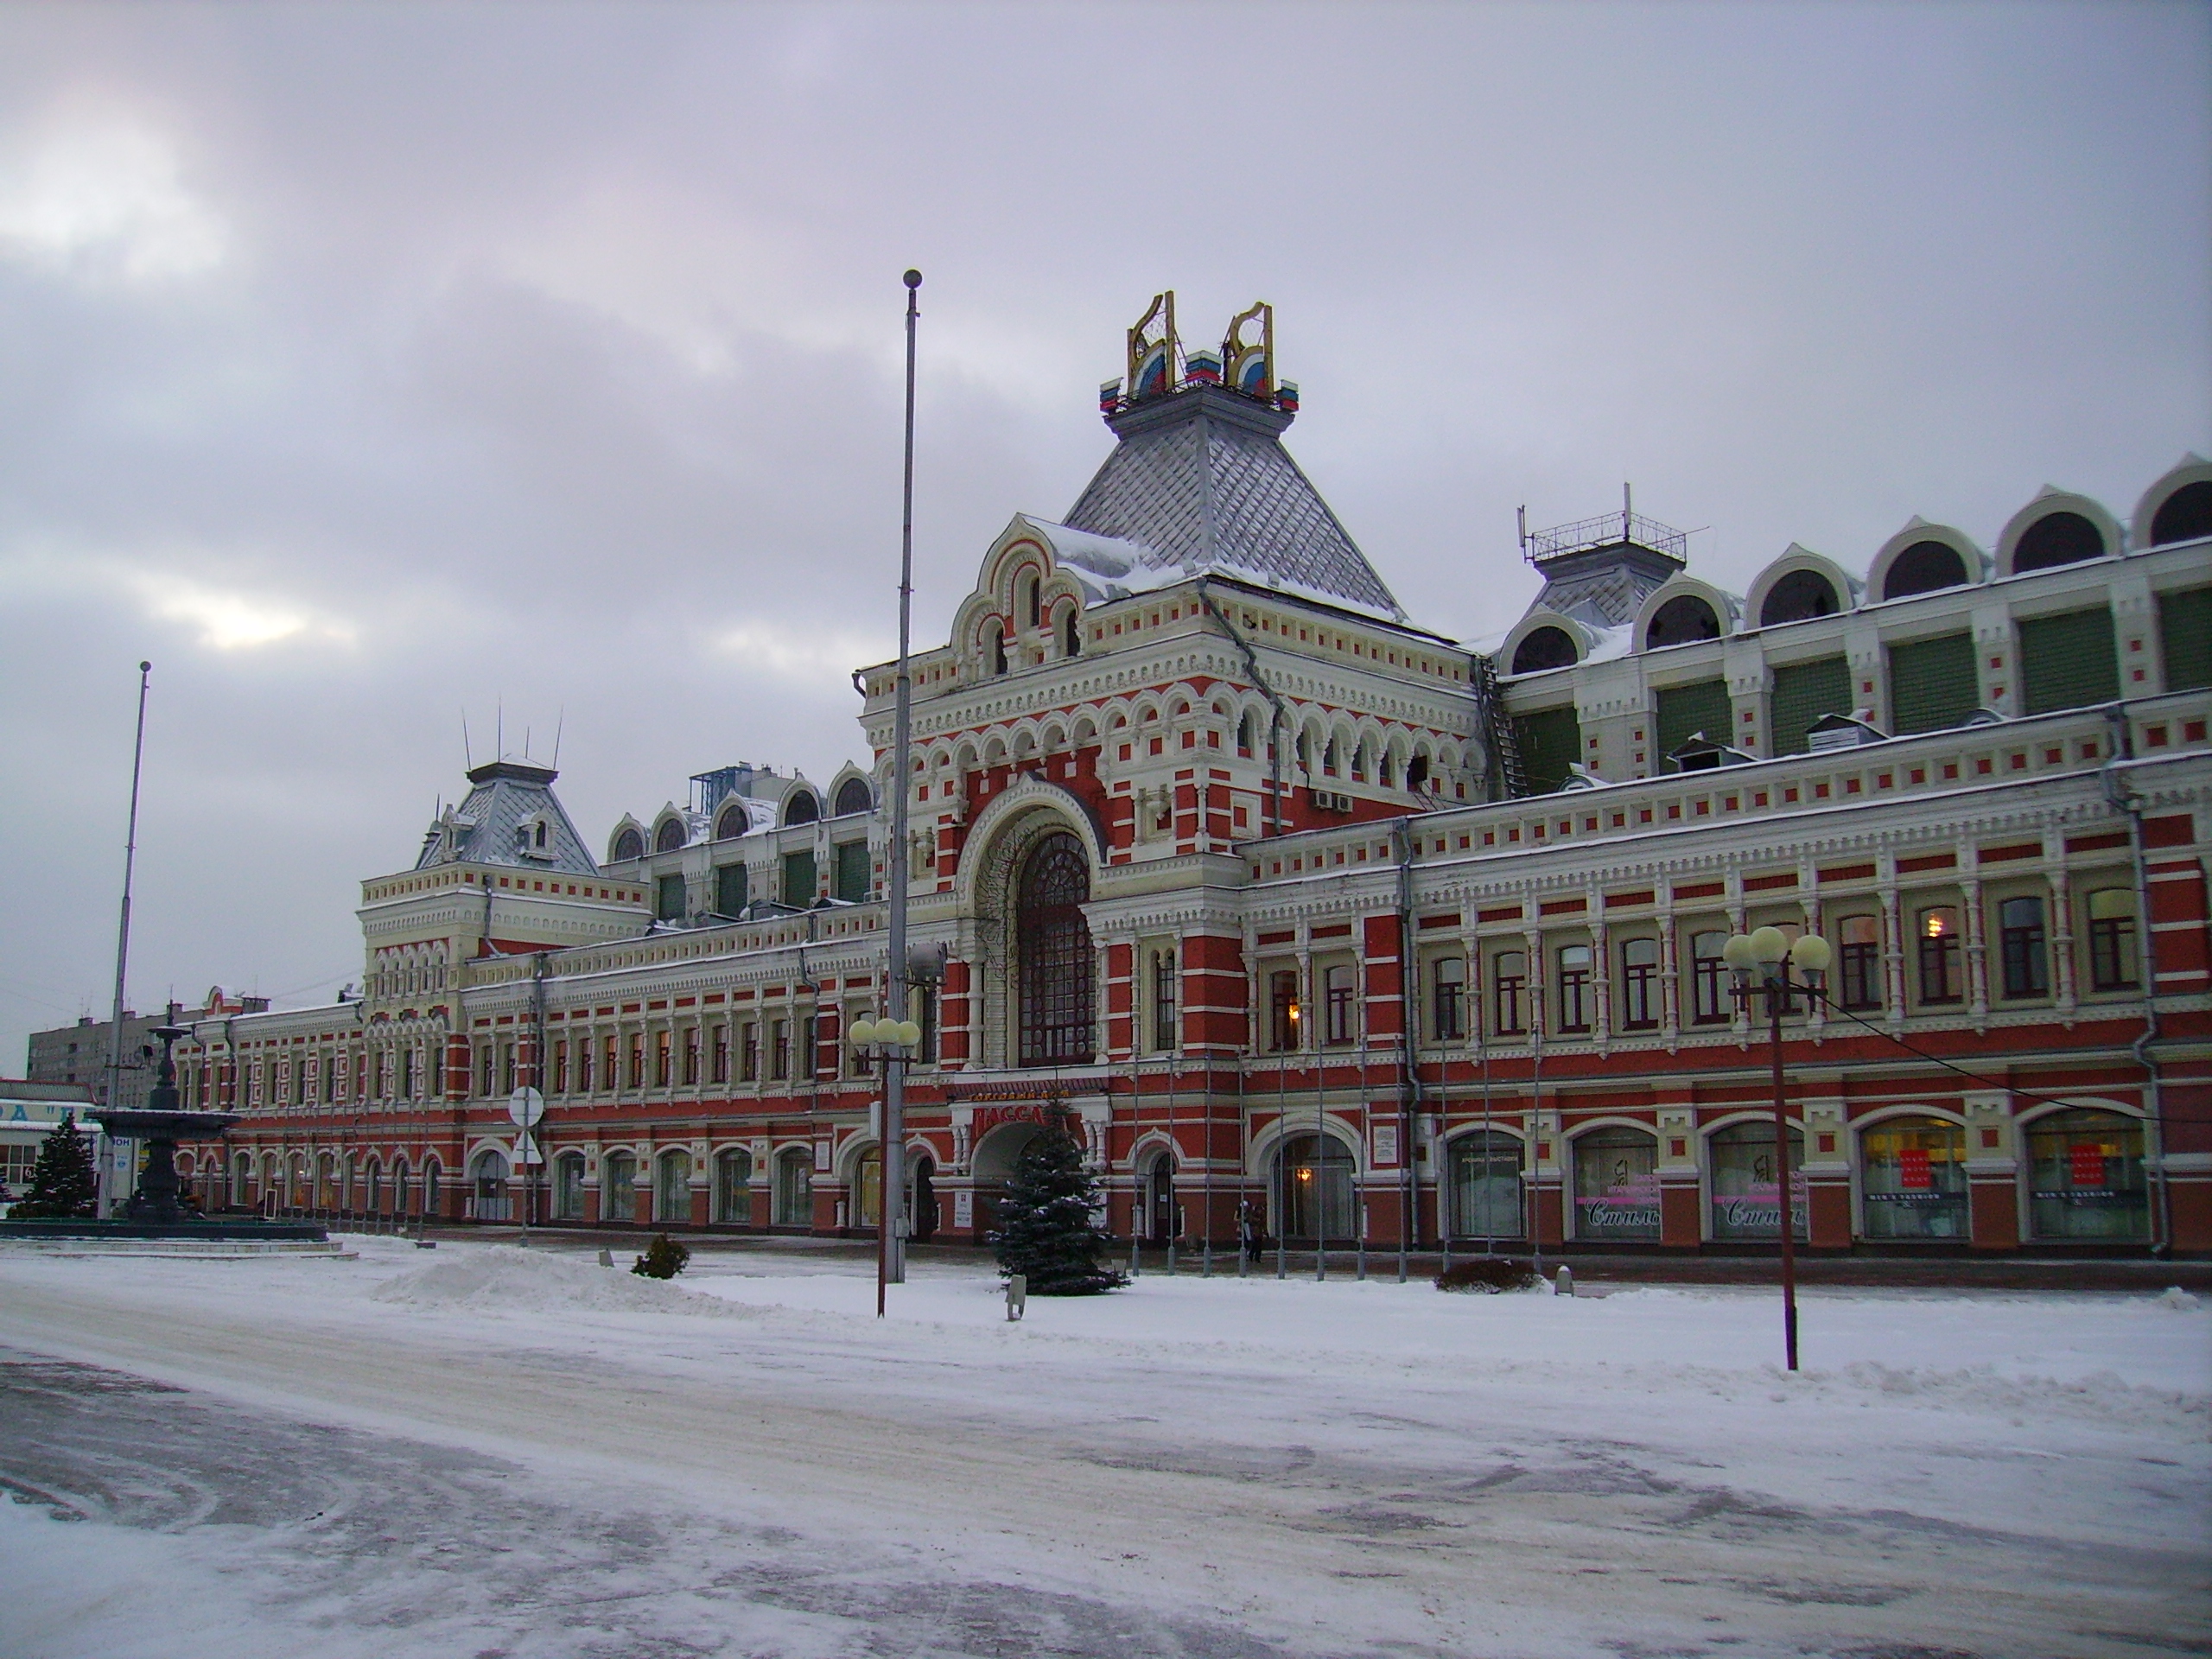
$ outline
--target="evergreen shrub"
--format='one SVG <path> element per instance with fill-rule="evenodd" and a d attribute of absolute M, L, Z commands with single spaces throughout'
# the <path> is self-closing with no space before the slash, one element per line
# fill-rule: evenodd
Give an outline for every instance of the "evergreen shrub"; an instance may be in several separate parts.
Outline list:
<path fill-rule="evenodd" d="M 1118 1288 L 1128 1283 L 1125 1274 L 1103 1263 L 1113 1241 L 1096 1220 L 1099 1202 L 1096 1176 L 1084 1166 L 1080 1147 L 1064 1131 L 1048 1128 L 1033 1138 L 1019 1154 L 997 1213 L 1000 1226 L 994 1236 L 1001 1276 L 1026 1275 L 1027 1295 L 1037 1296 L 1095 1294 Z"/>
<path fill-rule="evenodd" d="M 1512 1258 L 1480 1258 L 1455 1264 L 1438 1275 L 1434 1281 L 1436 1287 L 1447 1292 L 1480 1292 L 1490 1294 L 1535 1288 L 1541 1281 L 1529 1262 Z"/>
<path fill-rule="evenodd" d="M 97 1174 L 90 1143 L 76 1129 L 73 1113 L 67 1113 L 41 1141 L 25 1198 L 15 1205 L 10 1216 L 22 1219 L 89 1219 L 97 1215 Z"/>
<path fill-rule="evenodd" d="M 632 1269 L 632 1274 L 671 1281 L 688 1267 L 691 1254 L 687 1246 L 674 1241 L 664 1232 L 655 1236 L 644 1253 L 636 1259 Z"/>

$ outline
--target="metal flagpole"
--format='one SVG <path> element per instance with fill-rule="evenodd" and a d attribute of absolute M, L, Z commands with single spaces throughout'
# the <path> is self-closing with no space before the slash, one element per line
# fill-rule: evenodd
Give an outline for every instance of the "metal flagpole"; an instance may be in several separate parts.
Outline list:
<path fill-rule="evenodd" d="M 125 983 L 135 857 L 136 820 L 139 804 L 145 718 L 151 662 L 142 660 L 126 842 L 125 873 L 121 899 L 115 976 L 106 1104 L 118 1107 L 123 1058 Z"/>
<path fill-rule="evenodd" d="M 918 291 L 923 279 L 919 270 L 909 269 L 902 277 L 906 289 L 901 559 L 899 595 L 899 644 L 894 697 L 891 838 L 887 877 L 889 892 L 887 938 L 889 1019 L 902 1022 L 910 1017 L 906 945 L 908 870 L 908 796 L 911 786 L 911 622 L 913 471 Z M 905 1074 L 908 1060 L 902 1044 L 887 1048 L 880 1165 L 878 1314 L 884 1316 L 887 1285 L 904 1282 L 904 1242 L 899 1227 L 905 1204 L 903 1121 Z"/>

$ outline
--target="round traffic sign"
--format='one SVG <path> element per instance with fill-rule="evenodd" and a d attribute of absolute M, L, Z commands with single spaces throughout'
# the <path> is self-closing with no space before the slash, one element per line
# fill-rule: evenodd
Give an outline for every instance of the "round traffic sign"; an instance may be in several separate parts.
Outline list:
<path fill-rule="evenodd" d="M 537 1089 L 525 1086 L 516 1090 L 511 1096 L 508 1105 L 508 1114 L 512 1121 L 518 1126 L 527 1128 L 536 1123 L 543 1117 L 544 1108 L 543 1097 Z"/>

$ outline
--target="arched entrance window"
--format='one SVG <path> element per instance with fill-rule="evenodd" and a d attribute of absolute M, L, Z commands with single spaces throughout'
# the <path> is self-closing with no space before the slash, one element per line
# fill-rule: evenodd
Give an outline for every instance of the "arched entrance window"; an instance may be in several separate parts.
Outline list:
<path fill-rule="evenodd" d="M 601 1162 L 601 1220 L 628 1222 L 635 1217 L 636 1163 L 633 1155 L 625 1151 L 607 1154 Z"/>
<path fill-rule="evenodd" d="M 915 1242 L 926 1242 L 934 1236 L 938 1218 L 933 1181 L 935 1168 L 933 1160 L 926 1156 L 909 1154 L 909 1166 L 912 1195 L 910 1236 Z"/>
<path fill-rule="evenodd" d="M 655 1218 L 659 1224 L 689 1225 L 690 1221 L 690 1185 L 691 1172 L 691 1159 L 688 1150 L 671 1149 L 660 1154 L 656 1162 Z"/>
<path fill-rule="evenodd" d="M 716 1222 L 722 1224 L 751 1225 L 752 1219 L 750 1185 L 753 1173 L 753 1162 L 750 1152 L 744 1148 L 727 1148 L 717 1154 L 715 1162 L 714 1211 Z"/>
<path fill-rule="evenodd" d="M 1350 1240 L 1357 1233 L 1352 1157 L 1348 1148 L 1333 1136 L 1308 1135 L 1288 1137 L 1277 1157 L 1277 1214 L 1281 1235 L 1288 1241 Z"/>
<path fill-rule="evenodd" d="M 1093 1015 L 1093 947 L 1082 907 L 1089 895 L 1089 865 L 1081 844 L 1074 835 L 1061 830 L 1046 836 L 1028 854 L 1018 883 L 1016 938 L 1018 972 L 1018 1064 L 1025 1066 L 1089 1064 L 1095 1053 Z"/>
<path fill-rule="evenodd" d="M 409 1213 L 410 1165 L 404 1157 L 395 1158 L 392 1172 L 392 1214 L 396 1217 L 403 1217 Z"/>
<path fill-rule="evenodd" d="M 426 1164 L 423 1177 L 423 1210 L 427 1216 L 442 1217 L 441 1200 L 442 1166 L 434 1160 Z"/>
<path fill-rule="evenodd" d="M 554 1217 L 557 1220 L 581 1221 L 583 1217 L 583 1185 L 585 1161 L 582 1153 L 569 1152 L 561 1155 L 555 1163 L 552 1196 Z"/>
<path fill-rule="evenodd" d="M 1769 1120 L 1738 1123 L 1716 1132 L 1709 1140 L 1712 1236 L 1717 1240 L 1779 1240 L 1780 1199 L 1774 1125 Z M 1800 1241 L 1807 1236 L 1807 1206 L 1801 1132 L 1794 1127 L 1789 1129 L 1792 1225 L 1795 1235 Z"/>
<path fill-rule="evenodd" d="M 1968 1236 L 1965 1135 L 1961 1127 L 1931 1117 L 1889 1119 L 1859 1135 L 1863 1205 L 1863 1236 L 1870 1239 L 1966 1239 Z"/>
<path fill-rule="evenodd" d="M 1573 1144 L 1575 1233 L 1579 1239 L 1656 1242 L 1662 1236 L 1660 1186 L 1656 1171 L 1656 1140 L 1654 1135 L 1625 1127 L 1596 1129 L 1578 1137 Z"/>
<path fill-rule="evenodd" d="M 504 1221 L 508 1219 L 506 1187 L 509 1173 L 507 1159 L 498 1150 L 487 1149 L 479 1154 L 472 1171 L 474 1201 L 474 1218 L 480 1221 Z"/>
<path fill-rule="evenodd" d="M 1490 1240 L 1521 1238 L 1526 1230 L 1522 1179 L 1522 1147 L 1517 1139 L 1495 1130 L 1477 1130 L 1452 1141 L 1449 1159 L 1451 1222 L 1454 1236 Z"/>
<path fill-rule="evenodd" d="M 1042 1130 L 1042 1125 L 1033 1122 L 1013 1122 L 996 1126 L 979 1141 L 969 1161 L 974 1182 L 973 1225 L 979 1237 L 990 1232 L 996 1225 L 996 1208 L 1021 1152 Z"/>
<path fill-rule="evenodd" d="M 366 1167 L 365 1210 L 372 1215 L 381 1211 L 383 1194 L 382 1169 L 378 1160 L 372 1159 Z"/>
<path fill-rule="evenodd" d="M 1144 1179 L 1146 1236 L 1154 1243 L 1165 1243 L 1181 1235 L 1174 1188 L 1175 1160 L 1172 1154 L 1164 1151 L 1153 1157 Z"/>
<path fill-rule="evenodd" d="M 2030 1163 L 2031 1230 L 2037 1238 L 2065 1239 L 2141 1240 L 2148 1236 L 2148 1201 L 2145 1175 L 2143 1129 L 2139 1121 L 2114 1112 L 2072 1108 L 2034 1121 L 2027 1134 Z"/>
<path fill-rule="evenodd" d="M 810 1227 L 812 1224 L 811 1149 L 795 1146 L 781 1152 L 777 1158 L 773 1193 L 776 1225 L 788 1227 Z"/>

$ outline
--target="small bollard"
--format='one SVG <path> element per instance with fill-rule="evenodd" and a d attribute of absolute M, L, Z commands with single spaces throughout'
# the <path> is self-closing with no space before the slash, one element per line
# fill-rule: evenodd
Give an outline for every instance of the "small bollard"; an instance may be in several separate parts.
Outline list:
<path fill-rule="evenodd" d="M 1019 1322 L 1026 1313 L 1027 1279 L 1025 1274 L 1014 1274 L 1008 1276 L 1006 1286 L 1007 1319 L 1008 1322 Z"/>
<path fill-rule="evenodd" d="M 1562 1265 L 1557 1271 L 1554 1291 L 1557 1295 L 1571 1297 L 1574 1294 L 1573 1280 L 1569 1266 Z"/>
<path fill-rule="evenodd" d="M 604 1268 L 613 1268 L 615 1264 L 611 1249 L 602 1247 L 598 1254 L 598 1264 Z"/>

